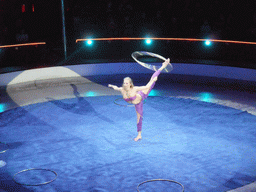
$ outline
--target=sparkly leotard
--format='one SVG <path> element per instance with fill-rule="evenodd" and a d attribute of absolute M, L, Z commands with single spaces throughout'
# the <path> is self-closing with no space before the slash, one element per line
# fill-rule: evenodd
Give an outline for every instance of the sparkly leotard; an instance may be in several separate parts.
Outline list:
<path fill-rule="evenodd" d="M 137 132 L 141 131 L 142 127 L 143 110 L 143 100 L 146 99 L 153 88 L 155 84 L 155 81 L 151 86 L 151 87 L 148 93 L 146 94 L 145 94 L 141 91 L 138 92 L 138 94 L 140 94 L 142 98 L 141 102 L 135 105 L 135 107 L 136 111 L 140 114 L 140 118 L 138 123 L 137 124 Z M 161 72 L 159 69 L 158 71 L 157 71 L 152 75 L 151 79 L 153 79 L 153 78 L 158 76 Z M 132 97 L 125 99 L 124 100 L 128 102 L 128 101 L 132 101 L 136 99 L 136 95 L 133 97 Z"/>
<path fill-rule="evenodd" d="M 132 101 L 136 99 L 136 94 L 135 96 L 128 98 L 123 99 L 128 102 L 128 101 Z"/>

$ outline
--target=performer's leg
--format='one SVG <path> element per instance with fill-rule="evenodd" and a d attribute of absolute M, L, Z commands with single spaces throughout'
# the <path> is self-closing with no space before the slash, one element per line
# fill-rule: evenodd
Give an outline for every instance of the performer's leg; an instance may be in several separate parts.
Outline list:
<path fill-rule="evenodd" d="M 141 133 L 142 129 L 143 111 L 143 101 L 139 102 L 141 103 L 135 105 L 136 112 L 137 116 L 137 130 L 138 134 L 136 138 L 133 140 L 138 141 L 140 139 L 142 139 Z"/>
<path fill-rule="evenodd" d="M 136 111 L 137 115 L 137 130 L 138 134 L 136 138 L 135 137 L 134 141 L 139 141 L 137 140 L 142 139 L 141 133 L 142 127 L 142 119 L 143 119 L 141 115 Z"/>
<path fill-rule="evenodd" d="M 142 139 L 141 132 L 142 128 L 143 112 L 143 100 L 147 98 L 148 95 L 153 88 L 157 79 L 157 78 L 161 72 L 168 64 L 170 60 L 171 59 L 167 59 L 162 65 L 162 67 L 157 71 L 153 74 L 148 84 L 146 84 L 150 86 L 151 87 L 147 90 L 137 92 L 141 95 L 142 99 L 140 103 L 135 105 L 135 107 L 137 115 L 137 128 L 138 136 L 133 140 L 138 141 L 140 139 Z"/>
<path fill-rule="evenodd" d="M 144 94 L 148 95 L 155 85 L 155 83 L 157 80 L 157 78 L 163 69 L 167 67 L 166 66 L 170 63 L 170 59 L 167 59 L 164 63 L 163 61 L 161 68 L 154 73 L 151 78 L 147 85 L 151 86 L 150 87 L 149 89 L 142 91 Z"/>
<path fill-rule="evenodd" d="M 142 91 L 144 94 L 148 95 L 151 91 L 155 85 L 155 84 L 157 80 L 157 79 L 154 78 L 158 77 L 161 72 L 160 70 L 159 70 L 155 72 L 152 76 L 150 80 L 147 85 L 148 86 L 150 86 L 150 88 Z"/>

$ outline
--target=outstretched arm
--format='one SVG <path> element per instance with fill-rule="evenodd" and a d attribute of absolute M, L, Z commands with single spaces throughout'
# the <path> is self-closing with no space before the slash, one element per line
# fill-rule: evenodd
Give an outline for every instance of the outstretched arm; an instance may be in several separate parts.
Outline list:
<path fill-rule="evenodd" d="M 122 87 L 118 87 L 114 85 L 108 84 L 108 87 L 112 88 L 117 91 L 121 91 L 122 89 Z"/>

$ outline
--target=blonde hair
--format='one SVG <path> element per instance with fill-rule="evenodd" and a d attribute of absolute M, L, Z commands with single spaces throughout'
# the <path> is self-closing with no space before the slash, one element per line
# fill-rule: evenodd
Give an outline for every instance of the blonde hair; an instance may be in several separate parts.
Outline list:
<path fill-rule="evenodd" d="M 126 77 L 122 80 L 124 81 L 125 80 L 129 80 L 129 81 L 131 85 L 130 89 L 131 88 L 135 87 L 134 86 L 133 81 L 130 77 Z"/>

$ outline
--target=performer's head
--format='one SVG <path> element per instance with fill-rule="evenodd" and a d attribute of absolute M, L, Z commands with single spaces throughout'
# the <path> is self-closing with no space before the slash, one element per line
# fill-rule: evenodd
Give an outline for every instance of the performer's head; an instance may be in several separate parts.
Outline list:
<path fill-rule="evenodd" d="M 127 89 L 128 87 L 133 88 L 134 86 L 132 79 L 129 77 L 125 77 L 123 81 L 123 88 Z"/>

